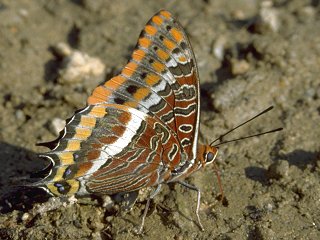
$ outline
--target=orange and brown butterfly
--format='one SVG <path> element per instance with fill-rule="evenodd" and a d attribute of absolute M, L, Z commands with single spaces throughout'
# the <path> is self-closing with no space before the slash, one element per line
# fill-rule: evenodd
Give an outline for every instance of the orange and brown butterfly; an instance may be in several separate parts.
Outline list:
<path fill-rule="evenodd" d="M 43 188 L 53 195 L 58 196 L 85 195 L 89 194 L 110 195 L 120 193 L 133 192 L 146 187 L 156 187 L 155 191 L 149 198 L 153 198 L 159 191 L 162 184 L 172 182 L 177 182 L 198 192 L 197 216 L 199 225 L 202 229 L 198 213 L 200 201 L 200 190 L 194 186 L 184 183 L 183 179 L 208 164 L 213 162 L 217 154 L 217 148 L 209 145 L 203 145 L 198 142 L 200 104 L 198 71 L 194 54 L 186 33 L 178 22 L 168 11 L 162 10 L 153 16 L 148 22 L 141 33 L 136 46 L 128 63 L 122 70 L 120 74 L 96 87 L 87 101 L 87 107 L 78 111 L 68 120 L 64 129 L 57 140 L 42 144 L 52 150 L 41 155 L 51 161 L 49 174 L 42 180 L 35 185 Z"/>

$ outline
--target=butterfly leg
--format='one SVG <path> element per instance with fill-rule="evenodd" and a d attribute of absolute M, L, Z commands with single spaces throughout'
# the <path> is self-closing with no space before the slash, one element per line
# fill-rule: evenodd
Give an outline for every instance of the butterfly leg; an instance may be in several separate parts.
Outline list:
<path fill-rule="evenodd" d="M 147 215 L 150 204 L 150 201 L 160 192 L 161 188 L 161 184 L 159 184 L 155 190 L 151 193 L 147 201 L 144 211 L 142 218 L 141 224 L 139 228 L 136 232 L 137 234 L 141 234 L 144 226 L 146 215 Z"/>
<path fill-rule="evenodd" d="M 177 182 L 185 187 L 190 189 L 194 191 L 197 191 L 197 202 L 196 213 L 198 224 L 202 231 L 204 231 L 204 228 L 200 220 L 199 211 L 200 207 L 201 193 L 200 189 L 197 187 L 182 181 L 179 181 Z"/>

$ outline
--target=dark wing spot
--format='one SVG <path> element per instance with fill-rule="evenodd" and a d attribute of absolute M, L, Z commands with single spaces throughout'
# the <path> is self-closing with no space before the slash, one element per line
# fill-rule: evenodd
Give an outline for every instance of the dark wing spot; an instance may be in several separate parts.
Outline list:
<path fill-rule="evenodd" d="M 188 125 L 181 125 L 180 128 L 182 131 L 188 132 L 192 130 L 192 126 Z"/>
<path fill-rule="evenodd" d="M 191 141 L 188 139 L 183 139 L 181 142 L 182 146 L 187 146 L 191 144 Z"/>
<path fill-rule="evenodd" d="M 172 161 L 176 154 L 178 150 L 178 146 L 175 144 L 173 144 L 173 147 L 169 153 L 169 156 L 168 156 L 171 161 Z"/>
<path fill-rule="evenodd" d="M 142 79 L 146 78 L 147 74 L 146 72 L 142 72 L 144 73 L 140 73 L 142 74 L 140 75 Z"/>
<path fill-rule="evenodd" d="M 169 123 L 172 119 L 173 117 L 174 119 L 174 115 L 173 111 L 169 111 L 168 113 L 161 116 L 161 120 L 167 123 L 168 121 Z"/>
<path fill-rule="evenodd" d="M 62 181 L 54 183 L 54 185 L 57 189 L 60 194 L 67 194 L 69 191 L 71 187 L 68 183 L 64 181 Z"/>
<path fill-rule="evenodd" d="M 162 35 L 160 35 L 159 38 L 162 42 L 164 40 L 164 36 Z"/>
<path fill-rule="evenodd" d="M 115 98 L 114 101 L 115 103 L 120 104 L 122 104 L 126 101 L 124 99 L 117 97 L 119 98 Z"/>
<path fill-rule="evenodd" d="M 149 59 L 149 63 L 151 64 L 155 62 L 154 61 L 153 59 Z"/>
<path fill-rule="evenodd" d="M 181 52 L 179 48 L 174 48 L 176 49 L 173 49 L 172 53 L 177 54 Z"/>
<path fill-rule="evenodd" d="M 166 30 L 169 31 L 173 28 L 172 27 L 168 25 L 167 27 L 166 25 Z"/>
<path fill-rule="evenodd" d="M 136 92 L 138 88 L 137 86 L 133 85 L 129 85 L 126 89 L 128 93 L 132 94 L 136 93 Z"/>
<path fill-rule="evenodd" d="M 72 172 L 71 168 L 69 166 L 65 171 L 63 175 L 63 178 L 67 178 Z"/>
<path fill-rule="evenodd" d="M 180 45 L 183 50 L 187 49 L 187 44 L 185 42 L 181 42 Z"/>

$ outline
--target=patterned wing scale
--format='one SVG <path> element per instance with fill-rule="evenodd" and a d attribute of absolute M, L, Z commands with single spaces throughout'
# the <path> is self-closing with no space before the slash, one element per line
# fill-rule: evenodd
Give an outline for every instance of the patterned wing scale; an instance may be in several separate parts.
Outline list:
<path fill-rule="evenodd" d="M 83 195 L 89 193 L 100 193 L 109 194 L 134 191 L 149 186 L 155 186 L 172 178 L 172 173 L 183 166 L 186 162 L 191 164 L 195 161 L 197 150 L 197 128 L 199 124 L 199 83 L 194 55 L 187 37 L 179 23 L 171 17 L 170 13 L 166 11 L 159 11 L 147 24 L 142 32 L 131 58 L 120 74 L 97 87 L 87 101 L 88 105 L 85 109 L 79 111 L 68 121 L 64 130 L 58 139 L 48 144 L 53 150 L 42 155 L 48 158 L 54 163 L 50 173 L 39 185 L 45 185 L 50 192 L 56 195 Z"/>

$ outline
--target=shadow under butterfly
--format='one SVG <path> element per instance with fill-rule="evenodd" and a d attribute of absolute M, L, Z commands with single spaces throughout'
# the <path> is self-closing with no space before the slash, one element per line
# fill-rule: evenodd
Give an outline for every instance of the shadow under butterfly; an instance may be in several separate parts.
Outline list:
<path fill-rule="evenodd" d="M 139 189 L 150 187 L 155 188 L 148 198 L 142 218 L 142 222 L 137 232 L 142 232 L 150 202 L 159 192 L 163 183 L 178 183 L 197 192 L 197 200 L 196 213 L 198 225 L 203 230 L 199 215 L 201 191 L 195 186 L 184 182 L 185 177 L 214 162 L 218 152 L 218 146 L 226 143 L 281 130 L 280 128 L 254 135 L 222 142 L 223 137 L 244 124 L 272 109 L 272 106 L 256 116 L 224 134 L 208 145 L 198 143 L 200 107 L 199 80 L 198 71 L 194 54 L 188 38 L 180 24 L 172 16 L 168 11 L 162 10 L 150 19 L 141 33 L 137 44 L 129 61 L 120 74 L 108 80 L 96 88 L 88 99 L 86 107 L 78 111 L 67 121 L 64 129 L 60 134 L 59 138 L 51 142 L 38 144 L 50 148 L 50 151 L 39 155 L 50 160 L 50 165 L 42 171 L 33 176 L 44 178 L 30 186 L 42 188 L 54 196 L 114 195 L 120 201 L 125 202 L 124 208 L 129 210 L 137 198 Z M 217 140 L 221 143 L 214 145 Z"/>

